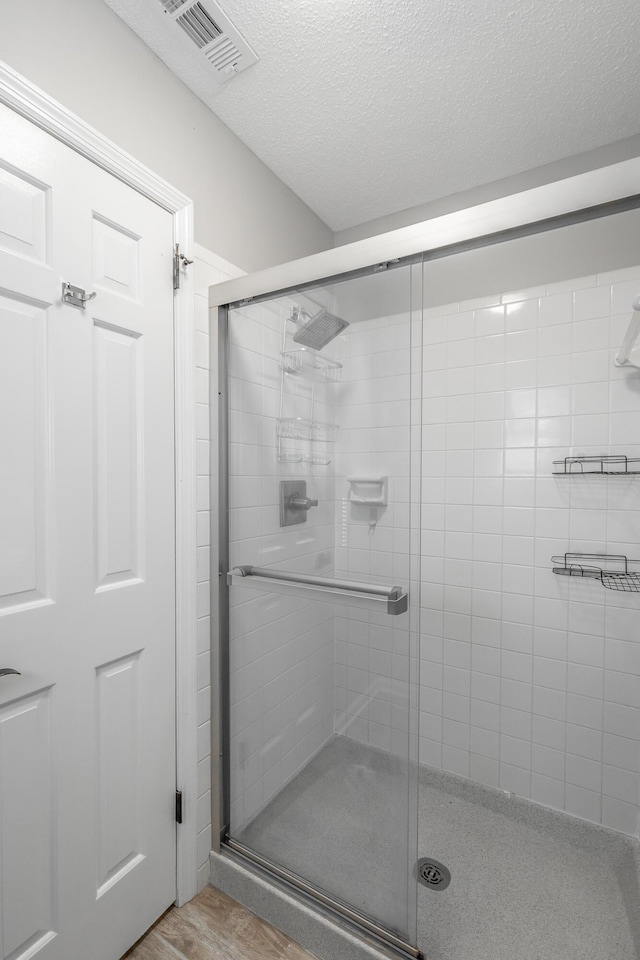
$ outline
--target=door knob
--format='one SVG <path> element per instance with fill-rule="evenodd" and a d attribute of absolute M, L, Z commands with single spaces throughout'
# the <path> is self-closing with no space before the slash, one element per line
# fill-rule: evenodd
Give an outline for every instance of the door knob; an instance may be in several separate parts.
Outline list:
<path fill-rule="evenodd" d="M 19 671 L 11 668 L 0 668 L 0 677 L 7 675 L 21 675 Z"/>

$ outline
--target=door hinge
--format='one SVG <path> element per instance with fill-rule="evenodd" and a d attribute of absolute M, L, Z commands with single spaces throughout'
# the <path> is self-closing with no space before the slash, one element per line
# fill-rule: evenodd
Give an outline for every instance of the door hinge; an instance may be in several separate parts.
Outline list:
<path fill-rule="evenodd" d="M 183 795 L 182 791 L 176 789 L 175 806 L 175 818 L 177 823 L 180 824 L 183 822 Z"/>
<path fill-rule="evenodd" d="M 185 267 L 192 264 L 193 260 L 189 259 L 183 254 L 180 253 L 179 244 L 176 244 L 173 259 L 173 289 L 176 290 L 180 289 L 180 268 L 182 263 Z"/>

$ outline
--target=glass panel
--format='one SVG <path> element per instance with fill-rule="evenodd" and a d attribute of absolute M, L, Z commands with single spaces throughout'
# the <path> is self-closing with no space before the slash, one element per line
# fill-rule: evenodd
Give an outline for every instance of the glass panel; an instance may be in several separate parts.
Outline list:
<path fill-rule="evenodd" d="M 605 956 L 634 960 L 638 955 L 638 848 L 640 725 L 639 593 L 603 588 L 602 580 L 553 574 L 565 553 L 618 554 L 640 560 L 640 477 L 621 473 L 593 475 L 593 458 L 562 476 L 566 458 L 640 457 L 640 372 L 614 364 L 640 290 L 639 211 L 633 211 L 425 263 L 423 517 L 420 773 L 420 849 L 451 869 L 451 887 L 441 891 L 419 887 L 418 944 L 427 957 L 485 960 L 512 954 L 542 960 Z M 618 569 L 624 561 L 572 557 L 569 568 Z"/>
<path fill-rule="evenodd" d="M 419 517 L 410 505 L 419 483 L 421 344 L 421 267 L 405 267 L 244 306 L 229 311 L 229 408 L 230 568 L 247 565 L 350 586 L 346 591 L 315 594 L 302 584 L 265 582 L 258 569 L 236 577 L 230 591 L 230 836 L 409 941 L 415 940 L 417 786 Z M 384 593 L 374 586 L 409 594 L 409 609 L 389 611 Z"/>

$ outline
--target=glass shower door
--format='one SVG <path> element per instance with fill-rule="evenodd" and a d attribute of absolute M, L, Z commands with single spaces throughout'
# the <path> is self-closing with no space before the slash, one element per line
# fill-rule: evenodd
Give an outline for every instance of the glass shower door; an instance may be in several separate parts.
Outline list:
<path fill-rule="evenodd" d="M 421 360 L 419 311 L 412 311 L 412 270 L 404 267 L 229 308 L 226 323 L 228 418 L 228 561 L 222 561 L 228 585 L 229 717 L 227 796 L 228 845 L 286 878 L 399 945 L 415 944 L 417 688 L 419 519 L 410 505 L 418 478 L 420 399 Z"/>

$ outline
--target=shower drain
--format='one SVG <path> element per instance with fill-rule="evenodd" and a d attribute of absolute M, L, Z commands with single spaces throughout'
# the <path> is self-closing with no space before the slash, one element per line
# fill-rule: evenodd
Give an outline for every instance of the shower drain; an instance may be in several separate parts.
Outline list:
<path fill-rule="evenodd" d="M 439 891 L 443 890 L 450 884 L 451 878 L 450 872 L 446 866 L 435 860 L 428 858 L 421 858 L 417 864 L 417 877 L 419 881 L 426 886 Z"/>

